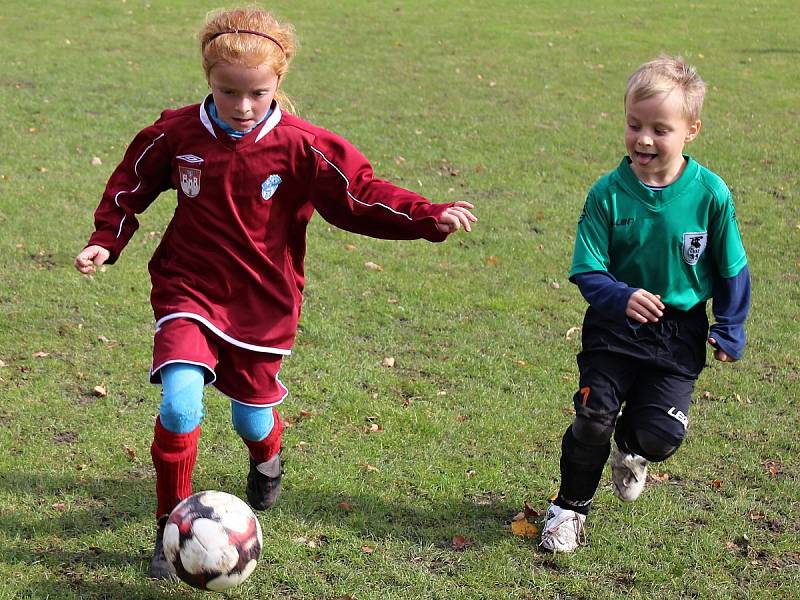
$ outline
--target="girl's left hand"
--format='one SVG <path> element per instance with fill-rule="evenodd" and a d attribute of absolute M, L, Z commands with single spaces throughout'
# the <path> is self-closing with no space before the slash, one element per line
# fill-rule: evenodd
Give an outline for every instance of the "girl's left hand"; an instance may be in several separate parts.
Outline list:
<path fill-rule="evenodd" d="M 463 227 L 466 232 L 471 232 L 471 223 L 477 222 L 477 217 L 473 215 L 471 211 L 474 207 L 472 204 L 464 201 L 457 201 L 454 205 L 448 208 L 441 214 L 437 223 L 437 229 L 443 233 L 453 233 Z"/>
<path fill-rule="evenodd" d="M 735 359 L 729 355 L 719 348 L 715 339 L 713 338 L 708 338 L 708 343 L 715 349 L 714 354 L 714 358 L 719 361 L 724 362 L 735 362 Z"/>

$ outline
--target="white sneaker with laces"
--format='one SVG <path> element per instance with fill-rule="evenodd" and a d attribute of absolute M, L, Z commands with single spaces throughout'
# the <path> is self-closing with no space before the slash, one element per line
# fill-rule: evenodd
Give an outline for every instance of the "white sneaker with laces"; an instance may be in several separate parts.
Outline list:
<path fill-rule="evenodd" d="M 551 552 L 572 552 L 580 545 L 585 544 L 584 527 L 586 515 L 551 504 L 546 514 L 544 526 L 541 537 L 540 546 L 544 549 Z"/>
<path fill-rule="evenodd" d="M 621 500 L 627 502 L 636 501 L 644 489 L 647 475 L 647 460 L 639 455 L 622 452 L 615 444 L 612 451 L 612 485 L 614 494 Z"/>

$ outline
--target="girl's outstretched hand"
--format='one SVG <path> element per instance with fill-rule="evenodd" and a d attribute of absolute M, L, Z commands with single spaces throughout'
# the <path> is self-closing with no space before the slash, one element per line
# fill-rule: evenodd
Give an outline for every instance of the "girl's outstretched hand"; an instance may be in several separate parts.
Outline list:
<path fill-rule="evenodd" d="M 724 362 L 735 362 L 735 359 L 719 348 L 716 341 L 713 337 L 708 338 L 708 343 L 715 349 L 714 354 L 714 358 L 719 361 Z"/>
<path fill-rule="evenodd" d="M 441 214 L 437 223 L 437 229 L 443 233 L 452 233 L 462 228 L 467 232 L 471 232 L 471 223 L 477 222 L 477 217 L 473 215 L 471 211 L 474 207 L 472 204 L 464 201 L 457 201 L 453 206 L 449 207 Z"/>
<path fill-rule="evenodd" d="M 110 255 L 109 250 L 97 245 L 92 245 L 83 249 L 77 256 L 74 263 L 77 270 L 84 274 L 89 274 L 95 272 L 95 267 L 104 264 L 108 259 Z"/>

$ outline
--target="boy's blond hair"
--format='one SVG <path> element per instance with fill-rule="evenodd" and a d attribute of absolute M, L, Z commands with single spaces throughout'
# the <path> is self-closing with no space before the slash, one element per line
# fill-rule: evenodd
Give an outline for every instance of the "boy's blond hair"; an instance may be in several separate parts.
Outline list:
<path fill-rule="evenodd" d="M 294 55 L 297 43 L 293 26 L 279 22 L 272 14 L 255 6 L 249 6 L 227 10 L 221 9 L 208 13 L 205 24 L 199 34 L 202 57 L 202 65 L 207 79 L 212 68 L 219 62 L 244 65 L 250 67 L 257 67 L 263 64 L 268 65 L 281 80 L 288 71 L 290 61 Z M 293 106 L 288 97 L 279 89 L 276 93 L 276 98 L 283 108 L 293 112 Z M 256 32 L 263 35 L 252 34 Z"/>
<path fill-rule="evenodd" d="M 629 98 L 633 101 L 641 101 L 661 94 L 665 95 L 676 89 L 680 91 L 683 97 L 683 104 L 684 114 L 689 121 L 696 121 L 700 119 L 706 90 L 706 86 L 694 67 L 684 62 L 682 58 L 665 55 L 661 55 L 656 59 L 643 64 L 630 76 L 627 83 L 624 97 L 625 107 Z"/>

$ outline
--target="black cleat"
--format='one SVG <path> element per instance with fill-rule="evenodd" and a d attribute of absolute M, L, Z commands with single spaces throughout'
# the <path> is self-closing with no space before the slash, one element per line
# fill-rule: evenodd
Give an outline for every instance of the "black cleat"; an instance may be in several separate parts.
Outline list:
<path fill-rule="evenodd" d="M 154 550 L 149 569 L 149 577 L 153 579 L 177 581 L 177 576 L 166 558 L 163 547 L 163 538 L 165 526 L 168 518 L 166 515 L 158 519 L 156 537 Z"/>
<path fill-rule="evenodd" d="M 264 510 L 273 506 L 277 500 L 280 493 L 281 485 L 281 479 L 283 472 L 280 453 L 278 453 L 266 463 L 269 467 L 269 469 L 275 475 L 265 475 L 257 469 L 258 463 L 254 459 L 250 458 L 250 469 L 247 478 L 247 482 L 246 493 L 248 501 L 253 508 L 257 510 Z"/>

